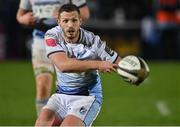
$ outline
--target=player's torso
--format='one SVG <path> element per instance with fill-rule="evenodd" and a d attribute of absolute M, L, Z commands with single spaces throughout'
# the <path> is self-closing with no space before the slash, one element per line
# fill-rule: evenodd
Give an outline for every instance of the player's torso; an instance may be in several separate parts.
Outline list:
<path fill-rule="evenodd" d="M 67 53 L 69 57 L 78 59 L 80 60 L 89 59 L 93 60 L 91 59 L 95 59 L 97 58 L 95 50 L 93 47 L 93 45 L 89 46 L 82 44 L 67 44 L 65 45 L 68 50 L 67 49 Z"/>
<path fill-rule="evenodd" d="M 85 89 L 87 90 L 89 86 L 89 85 L 93 85 L 97 84 L 100 85 L 99 77 L 99 75 L 96 70 L 84 72 L 76 73 L 64 73 L 60 72 L 56 67 L 57 71 L 58 81 L 59 88 L 65 90 L 65 91 L 72 90 L 71 92 L 74 90 L 80 90 L 80 91 Z M 68 43 L 63 40 L 65 39 L 62 39 L 62 31 L 60 30 L 58 35 L 59 40 L 58 41 L 61 46 L 63 51 L 67 54 L 67 56 L 71 58 L 75 58 L 81 60 L 93 60 L 98 59 L 95 49 L 94 43 L 91 43 L 90 40 L 86 39 L 89 37 L 85 36 L 85 35 L 84 31 L 81 30 L 80 38 L 77 44 Z M 101 91 L 101 87 L 99 86 L 100 87 L 99 90 L 96 91 Z"/>
<path fill-rule="evenodd" d="M 64 48 L 63 49 L 70 58 L 75 58 L 79 60 L 93 60 L 98 59 L 95 49 L 93 44 L 88 44 L 86 43 L 87 41 L 85 37 L 84 36 L 81 36 L 78 44 L 67 43 L 61 39 L 59 41 L 60 45 Z M 96 71 L 88 71 L 90 72 L 74 73 L 66 73 L 67 77 L 69 77 L 69 78 L 74 80 L 79 79 L 79 81 L 86 83 L 87 80 L 91 80 L 89 79 L 94 77 L 90 77 L 96 75 Z M 81 34 L 82 35 L 82 31 Z M 81 85 L 83 85 L 82 83 Z"/>
<path fill-rule="evenodd" d="M 96 51 L 95 45 L 96 43 L 91 42 L 91 40 L 87 38 L 89 38 L 87 34 L 84 33 L 86 32 L 81 29 L 80 32 L 80 37 L 78 41 L 78 43 L 70 43 L 64 42 L 66 41 L 62 38 L 63 34 L 62 30 L 61 29 L 58 35 L 58 39 L 59 38 L 58 42 L 61 46 L 68 56 L 68 57 L 73 58 L 75 58 L 81 60 L 93 60 L 98 59 L 98 57 Z"/>
<path fill-rule="evenodd" d="M 92 33 L 87 31 L 83 29 L 80 29 L 80 35 L 79 39 L 76 44 L 73 44 L 65 41 L 64 36 L 64 34 L 62 28 L 58 26 L 57 26 L 47 31 L 45 37 L 46 43 L 46 47 L 47 55 L 48 55 L 54 52 L 62 52 L 66 53 L 67 57 L 82 60 L 94 60 L 99 59 L 96 50 L 96 48 L 98 45 L 99 40 L 94 38 L 97 37 Z M 101 82 L 100 77 L 97 70 L 91 70 L 83 72 L 70 73 L 61 72 L 61 70 L 56 67 L 57 81 L 57 93 L 71 94 L 78 95 L 88 95 L 86 94 L 94 95 L 97 97 L 102 98 L 102 93 Z M 72 65 L 75 66 L 77 65 Z"/>
<path fill-rule="evenodd" d="M 68 56 L 68 57 L 73 58 L 75 58 L 81 60 L 92 60 L 97 59 L 97 57 L 94 48 L 93 50 L 93 46 L 89 46 L 89 48 L 87 45 L 81 44 L 64 44 L 64 50 Z M 63 82 L 65 83 L 66 81 L 66 85 L 73 86 L 83 86 L 88 84 L 89 83 L 94 82 L 94 80 L 95 80 L 97 76 L 97 72 L 95 71 L 87 71 L 89 72 L 72 73 L 60 73 L 61 77 L 60 79 L 61 81 L 64 80 Z M 63 80 L 62 78 L 63 76 Z"/>

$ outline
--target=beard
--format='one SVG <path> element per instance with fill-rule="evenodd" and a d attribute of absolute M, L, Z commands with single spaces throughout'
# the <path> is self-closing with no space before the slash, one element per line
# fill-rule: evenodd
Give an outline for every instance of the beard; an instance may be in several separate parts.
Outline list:
<path fill-rule="evenodd" d="M 78 35 L 78 31 L 77 31 L 74 29 L 70 29 L 68 30 L 63 30 L 65 38 L 69 39 L 67 40 L 72 40 L 76 38 Z"/>

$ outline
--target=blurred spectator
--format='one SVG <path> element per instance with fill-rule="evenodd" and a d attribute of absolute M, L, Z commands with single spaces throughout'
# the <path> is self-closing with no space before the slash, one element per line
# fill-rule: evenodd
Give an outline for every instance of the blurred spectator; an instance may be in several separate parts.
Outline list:
<path fill-rule="evenodd" d="M 158 0 L 154 1 L 155 6 L 154 4 L 155 7 L 156 5 L 156 14 L 155 14 L 157 22 L 159 26 L 159 27 L 163 28 L 162 27 L 166 29 L 166 28 L 170 28 L 175 27 L 180 23 L 179 14 L 180 16 L 179 12 L 180 14 L 179 6 L 180 2 L 179 4 L 180 1 L 178 0 Z"/>
<path fill-rule="evenodd" d="M 179 31 L 179 26 L 180 22 L 179 17 L 180 10 L 179 9 L 179 0 L 154 0 L 152 6 L 152 11 L 151 9 L 152 14 L 147 18 L 147 17 L 143 19 L 142 24 L 142 34 L 144 41 L 142 49 L 144 49 L 144 51 L 145 55 L 153 58 L 170 59 L 175 59 L 180 58 L 180 41 L 178 37 Z M 152 51 L 153 48 L 153 53 Z"/>
<path fill-rule="evenodd" d="M 21 32 L 23 32 L 19 24 L 17 23 L 16 18 L 16 14 L 18 6 L 19 1 L 15 0 L 7 0 L 3 1 L 0 1 L 0 19 L 3 25 L 4 33 L 6 36 L 5 38 L 6 58 L 14 59 L 15 58 L 26 58 L 25 52 L 26 52 L 24 40 L 26 36 L 26 35 L 24 36 L 23 37 Z"/>
<path fill-rule="evenodd" d="M 87 4 L 90 10 L 90 15 L 91 13 L 90 19 L 99 19 L 100 18 L 100 14 L 102 13 L 100 9 L 100 4 L 98 0 L 88 0 L 90 1 L 87 0 Z"/>
<path fill-rule="evenodd" d="M 160 42 L 162 46 L 163 58 L 168 59 L 175 59 L 180 58 L 180 53 L 179 53 L 180 48 L 178 43 L 180 43 L 180 40 L 178 40 L 178 34 L 179 30 L 178 26 L 180 25 L 180 21 L 178 17 L 180 12 L 179 7 L 180 1 L 178 0 L 156 0 L 154 4 L 156 5 L 156 11 L 155 15 L 159 30 L 160 30 L 161 38 Z"/>

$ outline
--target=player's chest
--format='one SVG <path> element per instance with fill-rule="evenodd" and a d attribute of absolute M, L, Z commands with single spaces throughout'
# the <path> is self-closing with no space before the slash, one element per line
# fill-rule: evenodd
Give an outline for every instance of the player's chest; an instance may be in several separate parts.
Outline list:
<path fill-rule="evenodd" d="M 93 48 L 93 46 L 88 46 L 81 44 L 67 44 L 67 52 L 69 56 L 69 57 L 73 58 L 82 59 L 95 59 L 96 56 L 95 51 Z"/>

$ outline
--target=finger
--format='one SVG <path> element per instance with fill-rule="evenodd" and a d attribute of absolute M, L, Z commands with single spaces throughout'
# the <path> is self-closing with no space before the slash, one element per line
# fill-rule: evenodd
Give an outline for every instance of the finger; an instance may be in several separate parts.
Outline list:
<path fill-rule="evenodd" d="M 111 69 L 106 69 L 107 74 L 108 73 L 111 73 Z"/>
<path fill-rule="evenodd" d="M 115 68 L 118 68 L 118 65 L 116 64 L 111 65 Z"/>
<path fill-rule="evenodd" d="M 110 69 L 111 71 L 116 72 L 117 71 L 116 67 L 113 67 L 113 65 Z"/>
<path fill-rule="evenodd" d="M 117 72 L 117 69 L 116 68 L 112 68 L 113 73 L 114 72 Z"/>

